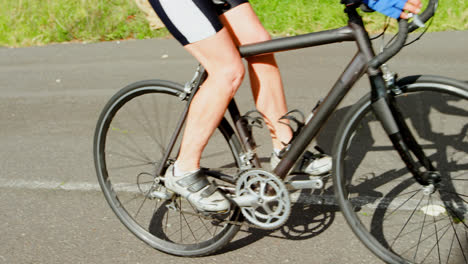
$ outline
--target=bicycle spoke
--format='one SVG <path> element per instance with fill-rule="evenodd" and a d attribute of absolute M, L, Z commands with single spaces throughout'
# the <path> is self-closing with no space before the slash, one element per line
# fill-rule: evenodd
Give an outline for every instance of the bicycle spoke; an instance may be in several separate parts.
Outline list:
<path fill-rule="evenodd" d="M 416 260 L 417 253 L 419 249 L 419 247 L 421 240 L 422 235 L 424 228 L 424 222 L 425 224 L 427 214 L 424 214 L 424 217 L 422 226 L 420 234 L 418 240 L 417 248 L 416 249 L 413 260 Z M 427 205 L 429 205 L 429 200 L 428 198 Z"/>
<path fill-rule="evenodd" d="M 440 192 L 452 194 L 457 195 L 459 199 L 460 198 L 465 204 L 468 204 L 468 201 L 460 197 L 460 196 L 464 197 L 468 197 L 468 195 L 464 195 L 450 191 L 440 190 Z"/>
<path fill-rule="evenodd" d="M 133 156 L 131 156 L 127 154 L 122 154 L 122 153 L 109 150 L 105 152 L 109 155 L 114 155 L 119 156 L 123 158 L 125 158 L 132 161 L 144 162 L 147 163 L 148 161 L 144 159 Z"/>
<path fill-rule="evenodd" d="M 437 238 L 435 243 L 429 251 L 428 249 L 428 252 L 424 258 L 421 262 L 422 263 L 424 263 L 427 258 L 428 258 L 432 251 L 436 246 L 439 247 L 439 242 L 447 233 L 450 229 L 450 227 L 448 224 L 447 227 L 440 237 L 441 238 Z M 438 252 L 439 263 L 441 263 L 440 253 L 440 249 Z M 436 234 L 436 238 L 438 236 L 437 232 Z M 441 230 L 443 229 L 438 229 Z"/>
<path fill-rule="evenodd" d="M 391 245 L 392 248 L 394 244 L 399 237 L 400 235 L 406 227 L 406 226 L 409 222 L 413 216 L 416 210 L 415 208 L 405 223 L 402 228 L 397 235 Z M 419 207 L 419 206 L 422 201 L 423 197 L 422 197 L 418 203 L 418 206 L 417 204 L 416 208 Z"/>
<path fill-rule="evenodd" d="M 145 133 L 153 140 L 161 151 L 160 152 L 161 156 L 162 155 L 164 154 L 165 146 L 160 142 L 165 142 L 163 141 L 158 141 L 156 137 L 155 136 L 154 130 L 151 125 L 149 125 L 150 128 L 144 124 L 145 123 L 139 121 L 138 116 L 140 115 L 134 115 L 133 120 L 139 124 L 137 125 L 140 125 Z M 144 111 L 140 101 L 138 101 L 138 105 L 142 114 L 144 119 L 146 120 L 146 124 L 150 124 L 151 124 L 150 120 L 147 115 L 146 112 L 147 111 Z"/>
<path fill-rule="evenodd" d="M 137 211 L 134 216 L 134 218 L 137 218 L 139 213 L 140 213 L 141 210 L 143 206 L 147 200 L 147 196 L 145 194 L 145 197 L 141 203 Z"/>
<path fill-rule="evenodd" d="M 417 190 L 410 191 L 403 193 L 402 193 L 398 195 L 390 197 L 391 198 L 395 198 L 408 195 L 409 194 L 413 193 L 417 193 L 421 190 L 419 189 Z"/>
<path fill-rule="evenodd" d="M 416 190 L 418 191 L 414 191 L 416 192 L 406 200 L 403 202 L 396 208 L 387 215 L 383 220 L 383 221 L 387 219 L 388 219 L 388 217 L 392 216 L 393 213 L 400 208 L 409 201 L 420 192 L 420 190 Z"/>
<path fill-rule="evenodd" d="M 180 235 L 180 243 L 183 243 L 184 239 L 183 232 L 183 221 L 182 202 L 180 196 L 178 199 L 178 209 L 173 213 L 176 213 L 177 212 L 179 221 L 179 228 L 174 230 L 174 231 L 166 236 L 169 238 L 170 238 L 174 236 L 179 233 Z M 167 224 L 168 219 L 167 217 L 166 222 Z M 171 211 L 170 209 L 169 211 Z"/>
<path fill-rule="evenodd" d="M 168 142 L 168 138 L 167 137 L 172 134 L 172 126 L 165 126 L 161 125 L 157 126 L 159 134 L 161 137 L 161 141 L 164 142 Z M 160 104 L 156 102 L 155 97 L 152 97 L 154 111 L 153 116 L 155 116 L 157 120 L 162 120 L 163 118 L 161 115 L 165 114 L 166 112 L 167 107 L 163 107 L 163 109 L 162 109 L 158 107 Z M 163 156 L 166 150 L 166 146 L 162 146 L 161 153 Z M 165 127 L 165 131 L 163 132 L 163 127 Z"/>
<path fill-rule="evenodd" d="M 452 235 L 452 239 L 450 245 L 449 252 L 448 254 L 446 263 L 449 263 L 449 261 L 453 247 L 454 242 L 455 238 L 455 233 Z"/>
<path fill-rule="evenodd" d="M 441 263 L 441 257 L 440 253 L 439 240 L 437 226 L 436 220 L 434 214 L 432 217 L 433 219 L 435 231 L 437 248 L 439 263 Z M 431 204 L 433 204 L 432 201 L 432 196 L 430 196 L 430 200 Z"/>
<path fill-rule="evenodd" d="M 205 228 L 210 235 L 214 237 L 214 234 L 211 233 L 209 229 L 206 225 L 206 224 L 201 217 L 197 215 L 197 217 Z M 190 203 L 189 203 L 193 211 L 195 212 L 197 211 L 195 207 Z"/>
<path fill-rule="evenodd" d="M 151 162 L 151 160 L 141 149 L 135 148 L 130 147 L 128 144 L 124 143 L 119 139 L 114 139 L 114 141 L 118 143 L 125 148 L 136 155 L 140 158 L 146 161 Z M 132 143 L 134 143 L 133 140 L 132 141 L 131 139 Z"/>
<path fill-rule="evenodd" d="M 183 242 L 182 225 L 182 216 L 183 218 L 182 209 L 182 204 L 180 196 L 179 199 L 179 211 L 180 209 L 179 216 L 179 222 L 180 230 L 179 228 L 180 232 L 180 240 L 181 244 Z"/>
<path fill-rule="evenodd" d="M 153 111 L 152 116 L 155 117 L 156 120 L 161 120 L 160 112 L 161 114 L 161 112 L 158 107 L 158 105 L 160 104 L 156 103 L 155 97 L 154 96 L 151 98 Z M 168 133 L 162 133 L 162 127 L 164 126 L 158 125 L 160 126 L 156 126 L 157 131 L 161 138 L 161 142 L 167 142 L 165 135 L 170 134 Z M 163 146 L 164 148 L 166 147 L 164 146 Z M 163 155 L 162 153 L 161 155 Z"/>
<path fill-rule="evenodd" d="M 153 188 L 154 188 L 155 184 L 154 182 L 153 184 L 149 190 L 145 193 L 144 192 L 144 197 L 145 197 L 137 211 L 135 215 L 134 216 L 136 219 L 137 217 L 146 201 L 147 201 L 148 197 L 148 195 Z"/>
<path fill-rule="evenodd" d="M 402 237 L 409 236 L 413 234 L 415 232 L 419 231 L 419 227 L 415 227 L 415 228 L 406 232 L 402 234 Z M 448 219 L 448 217 L 446 217 L 446 218 L 438 220 L 437 222 L 441 222 Z M 449 224 L 447 224 L 440 229 L 449 227 Z M 431 223 L 428 223 L 424 226 L 426 227 L 432 225 Z M 420 224 L 421 222 L 419 221 L 417 222 L 415 222 L 414 225 Z M 427 236 L 430 237 L 428 236 L 433 235 L 433 233 Z"/>
<path fill-rule="evenodd" d="M 441 239 L 450 229 L 450 224 L 448 224 L 439 229 L 439 231 L 440 231 L 444 230 L 441 236 Z M 406 250 L 401 252 L 402 255 L 404 255 L 410 252 L 418 246 L 418 244 L 412 246 L 407 248 Z M 424 242 L 430 239 L 434 234 L 435 233 L 429 233 L 425 238 L 420 241 L 423 242 Z"/>
<path fill-rule="evenodd" d="M 465 250 L 464 252 L 463 247 L 458 235 L 456 228 L 454 227 L 454 223 L 451 221 L 450 221 L 452 229 L 453 229 L 454 233 L 455 236 L 459 246 L 461 250 L 461 252 L 465 261 L 466 264 L 468 262 L 467 260 L 467 256 L 465 254 Z M 465 232 L 466 234 L 466 229 Z"/>
<path fill-rule="evenodd" d="M 461 194 L 456 192 L 449 191 L 441 190 L 443 192 L 457 195 L 458 196 L 468 197 L 468 195 Z"/>
<path fill-rule="evenodd" d="M 173 227 L 172 224 L 169 224 L 169 219 L 171 218 L 169 214 L 169 212 L 172 212 L 171 215 L 175 215 L 173 214 L 179 215 L 179 218 L 181 218 L 180 213 L 179 214 L 175 213 L 178 211 L 172 211 L 172 209 L 169 209 L 168 211 L 168 215 L 166 218 L 166 222 L 165 227 L 166 225 L 166 230 L 165 232 L 167 239 L 169 239 L 170 242 L 172 237 L 175 237 L 175 235 L 182 232 L 182 229 L 181 222 L 179 223 L 179 227 L 178 229 L 174 228 L 171 227 Z M 182 234 L 181 235 L 180 241 L 182 241 Z M 171 231 L 173 232 L 171 233 L 167 233 Z M 177 216 L 174 217 L 177 218 Z"/>
<path fill-rule="evenodd" d="M 468 228 L 468 226 L 465 219 L 464 220 L 464 216 L 461 216 L 449 206 L 445 208 L 449 209 L 450 213 L 454 215 L 457 219 L 457 221 L 459 221 L 466 227 L 464 228 Z"/>
<path fill-rule="evenodd" d="M 115 167 L 109 167 L 109 170 L 119 170 L 133 168 L 141 167 L 155 164 L 152 162 L 146 162 L 144 163 L 132 164 L 119 166 Z"/>
<path fill-rule="evenodd" d="M 435 235 L 436 237 L 436 242 L 428 252 L 422 261 L 417 263 L 424 263 L 436 246 L 438 247 L 438 255 L 440 260 L 440 254 L 439 243 L 451 228 L 453 224 L 448 216 L 442 219 L 437 220 L 433 216 L 434 220 L 433 223 L 423 224 L 423 228 L 421 230 L 431 225 L 434 225 L 435 230 L 435 232 L 428 234 L 425 238 L 419 239 L 417 244 L 416 245 L 406 249 L 406 250 L 400 253 L 403 255 L 413 250 L 416 247 L 418 251 L 418 246 L 428 240 L 433 236 Z M 447 221 L 451 222 L 444 226 L 437 228 L 435 225 L 439 222 L 443 221 L 444 220 L 449 220 Z M 417 231 L 415 230 L 405 233 L 403 236 L 410 235 L 413 231 Z M 439 232 L 441 232 L 443 231 L 442 235 L 439 238 Z M 415 260 L 417 259 L 412 259 Z"/>
<path fill-rule="evenodd" d="M 187 220 L 185 215 L 182 210 L 182 206 L 181 205 L 181 210 L 180 212 L 183 217 L 185 222 L 187 225 L 187 226 L 196 242 L 198 242 L 198 240 L 195 235 L 190 226 L 190 225 Z"/>
<path fill-rule="evenodd" d="M 212 238 L 213 237 L 214 238 L 217 233 L 217 232 L 219 225 L 218 224 L 214 224 L 214 229 Z"/>

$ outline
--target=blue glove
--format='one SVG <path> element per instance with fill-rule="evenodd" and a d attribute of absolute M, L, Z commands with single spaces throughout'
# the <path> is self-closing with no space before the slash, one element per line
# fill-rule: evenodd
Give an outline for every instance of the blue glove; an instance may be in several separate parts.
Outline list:
<path fill-rule="evenodd" d="M 372 9 L 385 15 L 396 19 L 399 18 L 407 1 L 408 0 L 363 0 L 363 4 L 364 3 Z"/>

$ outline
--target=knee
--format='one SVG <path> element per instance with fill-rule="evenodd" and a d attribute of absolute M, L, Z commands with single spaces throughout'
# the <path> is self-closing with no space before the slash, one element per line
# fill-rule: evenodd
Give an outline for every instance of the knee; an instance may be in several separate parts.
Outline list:
<path fill-rule="evenodd" d="M 212 76 L 218 80 L 218 83 L 222 83 L 223 88 L 226 92 L 228 96 L 232 98 L 235 94 L 242 82 L 245 74 L 245 69 L 243 63 L 239 58 L 239 61 L 226 64 L 220 67 L 214 71 Z"/>
<path fill-rule="evenodd" d="M 228 70 L 227 70 L 230 77 L 230 79 L 232 90 L 231 92 L 233 93 L 232 95 L 233 97 L 237 90 L 240 86 L 244 78 L 245 73 L 245 69 L 243 64 L 242 61 L 240 61 L 234 65 L 230 66 Z"/>

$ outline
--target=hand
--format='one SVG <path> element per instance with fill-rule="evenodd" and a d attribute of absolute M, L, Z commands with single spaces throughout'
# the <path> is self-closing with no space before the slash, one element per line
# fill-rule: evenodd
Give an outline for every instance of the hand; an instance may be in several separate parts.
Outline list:
<path fill-rule="evenodd" d="M 405 19 L 410 18 L 414 14 L 418 14 L 422 6 L 421 0 L 407 0 L 409 1 L 403 0 L 362 0 L 366 5 L 372 9 L 390 17 L 395 18 L 401 18 Z"/>
<path fill-rule="evenodd" d="M 411 15 L 420 13 L 422 6 L 422 4 L 420 0 L 408 0 L 404 6 L 403 9 L 404 11 L 401 13 L 400 18 L 407 19 L 413 16 Z M 411 12 L 409 13 L 403 12 L 405 11 Z"/>

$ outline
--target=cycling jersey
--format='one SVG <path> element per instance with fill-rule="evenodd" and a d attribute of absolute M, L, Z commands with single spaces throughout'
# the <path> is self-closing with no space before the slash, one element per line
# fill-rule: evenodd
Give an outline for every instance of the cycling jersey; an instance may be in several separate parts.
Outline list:
<path fill-rule="evenodd" d="M 216 4 L 211 0 L 148 0 L 162 21 L 173 36 L 183 45 L 185 45 L 196 42 L 214 35 L 224 27 L 218 16 L 231 9 L 243 3 L 249 2 L 246 0 L 228 0 L 218 1 L 222 4 Z"/>

